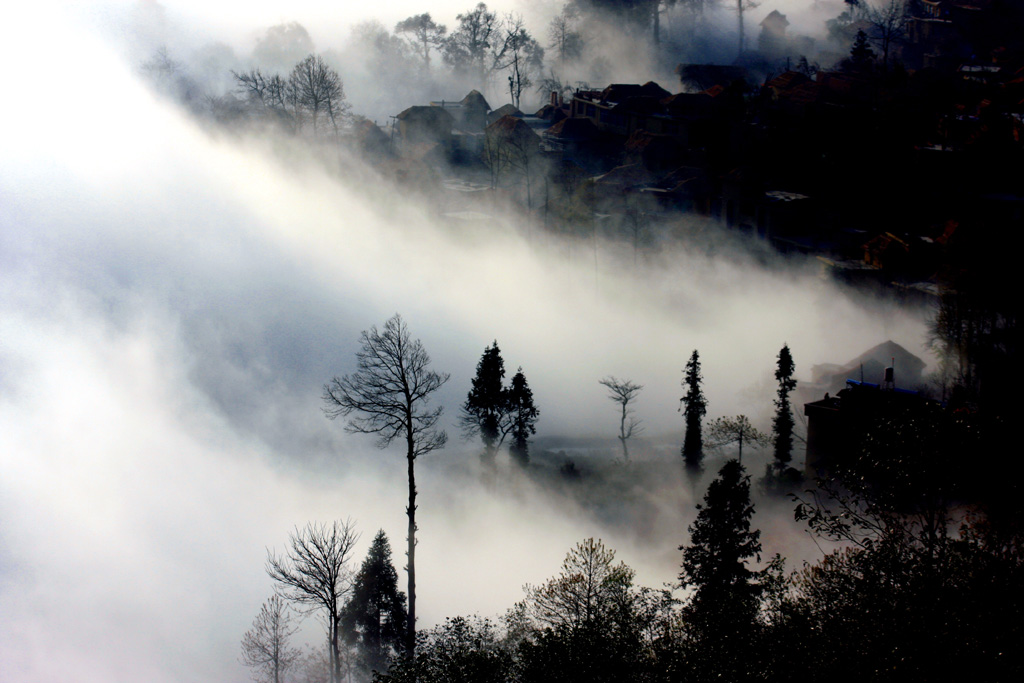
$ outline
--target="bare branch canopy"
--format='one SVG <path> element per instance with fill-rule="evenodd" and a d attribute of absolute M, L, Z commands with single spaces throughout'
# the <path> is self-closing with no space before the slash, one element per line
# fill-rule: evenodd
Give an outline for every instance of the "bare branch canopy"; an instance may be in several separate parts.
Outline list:
<path fill-rule="evenodd" d="M 450 375 L 429 370 L 430 358 L 418 339 L 413 340 L 403 319 L 397 314 L 386 321 L 382 330 L 373 327 L 361 334 L 361 346 L 356 355 L 357 369 L 352 374 L 334 378 L 323 387 L 324 412 L 328 418 L 347 417 L 346 430 L 352 433 L 374 434 L 378 436 L 377 445 L 382 448 L 389 446 L 397 437 L 406 441 L 409 493 L 406 511 L 408 517 L 407 552 L 408 592 L 409 606 L 406 639 L 407 652 L 411 655 L 415 650 L 416 596 L 415 586 L 416 510 L 415 460 L 420 456 L 443 447 L 447 440 L 446 432 L 435 428 L 443 409 L 426 407 L 431 394 L 448 381 Z"/>

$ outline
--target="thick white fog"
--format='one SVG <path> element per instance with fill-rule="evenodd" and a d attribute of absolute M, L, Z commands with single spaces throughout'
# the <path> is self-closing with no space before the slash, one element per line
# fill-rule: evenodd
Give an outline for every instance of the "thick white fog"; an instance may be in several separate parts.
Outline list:
<path fill-rule="evenodd" d="M 656 515 L 628 523 L 605 521 L 514 476 L 480 484 L 474 444 L 459 440 L 455 420 L 481 352 L 496 338 L 510 370 L 522 365 L 541 411 L 538 437 L 602 436 L 615 448 L 616 412 L 597 380 L 611 373 L 646 385 L 636 406 L 651 442 L 683 436 L 678 408 L 681 370 L 693 348 L 701 352 L 710 417 L 744 412 L 766 427 L 776 353 L 788 341 L 802 379 L 814 363 L 844 361 L 889 338 L 924 357 L 925 322 L 892 306 L 858 300 L 820 280 L 811 264 L 784 271 L 722 247 L 713 256 L 671 249 L 645 256 L 638 273 L 627 250 L 584 243 L 570 253 L 500 215 L 482 228 L 453 227 L 380 181 L 339 180 L 302 159 L 281 160 L 270 143 L 209 134 L 147 89 L 108 34 L 110 6 L 28 10 L 0 27 L 0 48 L 9 94 L 0 114 L 0 512 L 0 677 L 7 681 L 247 681 L 237 644 L 272 587 L 263 569 L 267 547 L 280 549 L 294 526 L 351 516 L 362 533 L 358 563 L 378 527 L 387 530 L 400 567 L 404 542 L 405 469 L 401 452 L 376 451 L 371 438 L 347 434 L 320 413 L 320 388 L 331 376 L 352 371 L 359 332 L 400 312 L 450 381 L 438 395 L 451 444 L 420 461 L 419 614 L 425 627 L 457 614 L 497 615 L 523 596 L 521 588 L 555 574 L 566 551 L 583 537 L 602 536 L 649 586 L 673 581 L 695 499 L 688 485 L 657 491 Z M 766 551 L 799 555 L 807 544 L 784 520 L 763 517 Z M 199 12 L 218 3 L 169 3 L 168 12 L 212 21 L 195 29 L 213 35 L 234 16 Z M 277 4 L 257 2 L 252 25 L 291 19 Z"/>

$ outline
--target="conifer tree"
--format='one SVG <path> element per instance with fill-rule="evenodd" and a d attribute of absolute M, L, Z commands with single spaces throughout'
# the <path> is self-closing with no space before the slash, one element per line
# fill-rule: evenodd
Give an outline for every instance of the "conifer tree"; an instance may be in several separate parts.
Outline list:
<path fill-rule="evenodd" d="M 788 345 L 784 344 L 777 358 L 777 368 L 774 376 L 778 382 L 777 398 L 774 402 L 776 409 L 776 414 L 773 421 L 774 467 L 780 475 L 788 465 L 792 458 L 793 437 L 794 423 L 789 397 L 790 392 L 796 387 L 797 382 L 793 377 L 795 366 Z"/>
<path fill-rule="evenodd" d="M 539 411 L 534 404 L 532 392 L 520 367 L 512 379 L 511 385 L 507 392 L 507 398 L 512 441 L 509 448 L 512 458 L 525 468 L 529 461 L 529 447 L 528 440 L 530 436 L 536 433 L 535 423 L 539 416 Z"/>
<path fill-rule="evenodd" d="M 702 378 L 698 351 L 694 350 L 685 368 L 685 374 L 683 382 L 686 392 L 682 399 L 685 424 L 685 435 L 681 453 L 687 467 L 694 470 L 699 469 L 702 463 L 703 455 L 702 421 L 707 409 L 706 400 L 701 388 Z"/>
<path fill-rule="evenodd" d="M 342 624 L 347 640 L 358 647 L 360 662 L 368 673 L 374 671 L 385 672 L 389 657 L 402 649 L 407 617 L 405 594 L 398 590 L 398 574 L 393 564 L 390 544 L 384 531 L 380 530 L 375 537 L 367 555 L 353 583 L 351 597 L 342 614 Z"/>
<path fill-rule="evenodd" d="M 484 446 L 481 458 L 486 465 L 493 465 L 497 451 L 503 439 L 502 426 L 507 414 L 507 395 L 503 385 L 505 374 L 504 363 L 497 342 L 486 348 L 477 365 L 476 374 L 472 381 L 472 387 L 462 408 L 461 422 L 464 434 L 470 436 L 479 434 Z"/>
<path fill-rule="evenodd" d="M 849 60 L 850 64 L 856 69 L 862 70 L 868 68 L 875 57 L 875 54 L 869 43 L 867 34 L 861 28 L 857 33 L 851 49 Z"/>
<path fill-rule="evenodd" d="M 730 458 L 721 469 L 718 476 L 709 486 L 695 521 L 690 527 L 690 545 L 682 547 L 681 585 L 695 589 L 686 610 L 687 650 L 685 664 L 695 680 L 741 680 L 747 677 L 746 663 L 750 661 L 749 648 L 756 629 L 761 572 L 749 569 L 746 562 L 751 559 L 760 560 L 760 531 L 750 528 L 754 507 L 750 500 L 750 479 L 738 461 Z"/>

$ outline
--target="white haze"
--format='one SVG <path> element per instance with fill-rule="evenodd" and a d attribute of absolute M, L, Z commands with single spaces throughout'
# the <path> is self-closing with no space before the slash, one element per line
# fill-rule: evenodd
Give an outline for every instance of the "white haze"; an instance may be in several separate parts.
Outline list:
<path fill-rule="evenodd" d="M 541 410 L 540 436 L 614 435 L 616 414 L 596 380 L 611 373 L 646 385 L 637 406 L 651 436 L 682 436 L 678 405 L 682 367 L 693 348 L 700 348 L 711 417 L 745 411 L 765 425 L 774 355 L 788 341 L 803 378 L 813 363 L 846 360 L 889 337 L 921 354 L 923 321 L 834 292 L 807 267 L 788 274 L 765 270 L 743 255 L 665 252 L 635 275 L 631 252 L 600 246 L 596 270 L 591 245 L 549 249 L 508 218 L 474 231 L 437 225 L 427 210 L 380 184 L 339 183 L 309 163 L 276 161 L 268 145 L 211 137 L 140 85 L 135 73 L 78 13 L 42 16 L 26 9 L 0 28 L 0 55 L 8 66 L 8 101 L 0 111 L 0 610 L 0 671 L 5 682 L 247 680 L 238 659 L 238 641 L 272 588 L 263 570 L 266 547 L 281 548 L 293 526 L 351 516 L 363 532 L 357 562 L 378 527 L 387 530 L 400 566 L 404 541 L 405 469 L 400 452 L 377 452 L 369 438 L 348 435 L 320 414 L 320 387 L 331 375 L 350 372 L 359 332 L 399 311 L 451 380 L 440 395 L 453 443 L 420 462 L 419 608 L 423 626 L 465 613 L 497 614 L 522 597 L 521 586 L 554 575 L 566 550 L 585 536 L 602 536 L 649 586 L 674 580 L 685 526 L 693 516 L 693 495 L 687 487 L 662 491 L 657 519 L 636 520 L 662 538 L 655 544 L 510 477 L 488 487 L 477 483 L 474 446 L 457 441 L 454 419 L 481 351 L 497 338 L 509 368 L 524 367 Z M 798 557 L 803 543 L 782 516 L 763 520 L 767 550 Z"/>

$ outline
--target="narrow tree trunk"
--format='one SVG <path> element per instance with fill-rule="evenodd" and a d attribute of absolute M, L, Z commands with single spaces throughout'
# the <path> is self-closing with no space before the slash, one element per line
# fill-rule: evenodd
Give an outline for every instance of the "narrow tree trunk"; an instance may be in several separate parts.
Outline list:
<path fill-rule="evenodd" d="M 415 576 L 415 541 L 416 525 L 415 520 L 416 502 L 416 493 L 414 467 L 414 444 L 412 438 L 412 428 L 410 424 L 409 429 L 407 461 L 408 465 L 409 503 L 407 508 L 408 522 L 408 548 L 407 552 L 408 562 L 407 568 L 408 578 L 408 602 L 409 606 L 407 622 L 406 649 L 409 656 L 414 655 L 415 647 L 416 601 Z"/>
<path fill-rule="evenodd" d="M 625 402 L 622 407 L 622 414 L 620 424 L 620 440 L 622 445 L 624 458 L 625 462 L 629 460 L 628 449 L 626 441 L 628 440 L 625 431 L 625 424 L 627 416 L 627 410 Z"/>
<path fill-rule="evenodd" d="M 332 665 L 332 678 L 337 683 L 341 683 L 341 669 L 337 609 L 333 608 L 334 613 L 330 617 L 331 643 Z"/>
<path fill-rule="evenodd" d="M 331 683 L 338 683 L 337 678 L 338 678 L 337 671 L 337 652 L 334 646 L 333 636 L 329 629 L 328 639 L 329 661 L 330 672 L 329 673 Z"/>

